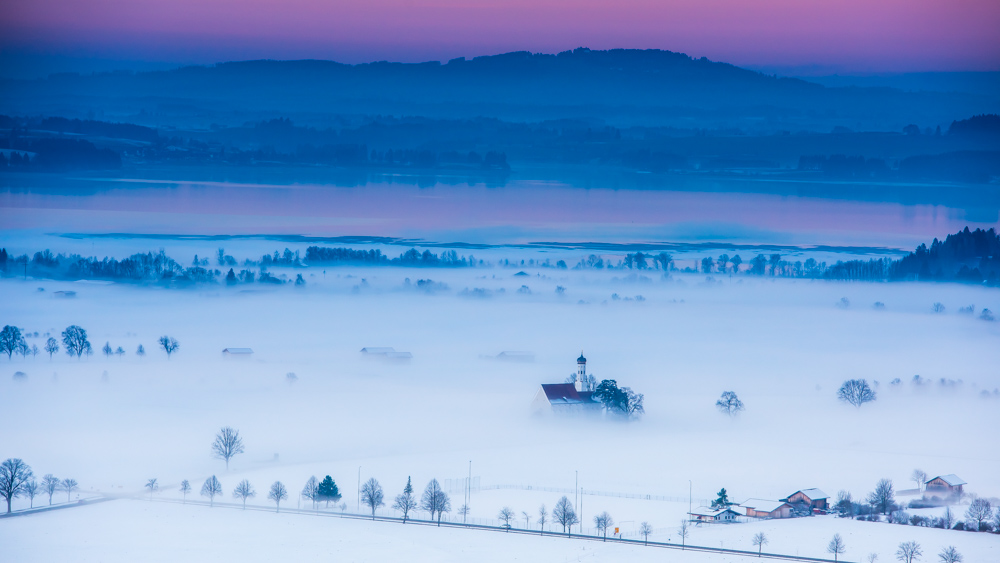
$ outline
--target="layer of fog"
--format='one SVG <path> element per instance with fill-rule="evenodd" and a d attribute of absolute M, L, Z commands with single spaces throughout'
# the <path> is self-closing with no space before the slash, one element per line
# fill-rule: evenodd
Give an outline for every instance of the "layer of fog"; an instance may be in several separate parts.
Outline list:
<path fill-rule="evenodd" d="M 88 329 L 96 355 L 78 361 L 63 355 L 3 361 L 9 374 L 0 380 L 7 427 L 3 457 L 21 456 L 39 472 L 75 477 L 86 488 L 136 490 L 151 476 L 168 485 L 225 471 L 208 453 L 212 435 L 225 424 L 242 430 L 248 450 L 233 463 L 233 471 L 264 470 L 298 488 L 310 474 L 331 474 L 349 490 L 361 465 L 363 477 L 376 475 L 390 490 L 411 474 L 416 482 L 466 476 L 470 459 L 483 482 L 570 487 L 576 470 L 591 489 L 682 495 L 693 478 L 696 498 L 705 498 L 724 485 L 736 497 L 776 498 L 804 486 L 865 493 L 879 477 L 891 477 L 904 487 L 913 468 L 961 475 L 975 493 L 1000 495 L 996 454 L 977 429 L 996 426 L 1000 397 L 980 397 L 1000 385 L 1000 326 L 954 312 L 968 304 L 1000 310 L 1000 295 L 984 288 L 929 284 L 855 284 L 742 278 L 706 283 L 703 275 L 629 282 L 618 272 L 534 271 L 525 279 L 505 270 L 421 270 L 344 268 L 312 275 L 306 288 L 217 288 L 192 291 L 4 279 L 3 323 L 54 335 L 72 323 Z M 612 378 L 645 394 L 647 415 L 638 423 L 537 419 L 527 409 L 539 383 L 563 382 L 582 348 L 597 379 Z M 838 403 L 834 392 L 841 381 L 858 376 L 878 381 L 879 400 L 858 410 Z M 365 346 L 391 346 L 414 355 L 412 362 L 392 364 L 366 360 L 358 351 Z M 735 421 L 718 414 L 712 404 L 724 389 L 738 392 L 748 410 Z M 513 365 L 479 358 L 505 350 L 530 350 L 536 362 Z M 435 294 L 406 288 L 404 280 L 432 276 L 451 288 Z M 163 333 L 179 339 L 182 348 L 169 362 L 154 342 Z M 225 361 L 220 350 L 238 345 L 255 349 L 252 361 Z M 129 351 L 125 358 L 106 358 L 98 351 L 106 341 Z M 493 290 L 490 299 L 461 297 L 465 287 Z M 76 299 L 53 298 L 56 289 L 77 290 Z M 949 307 L 945 315 L 930 312 L 934 301 Z M 625 298 L 641 294 L 646 301 L 612 300 L 613 292 Z M 909 382 L 917 373 L 931 383 L 920 387 Z M 141 360 L 132 353 L 142 343 L 149 355 Z M 846 309 L 835 306 L 844 296 L 853 304 Z M 942 377 L 962 384 L 941 386 Z M 14 370 L 28 374 L 15 382 Z"/>

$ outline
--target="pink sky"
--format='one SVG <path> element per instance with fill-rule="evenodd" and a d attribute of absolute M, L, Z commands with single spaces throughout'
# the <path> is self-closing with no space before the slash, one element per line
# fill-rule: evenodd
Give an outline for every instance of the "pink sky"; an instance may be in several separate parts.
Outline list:
<path fill-rule="evenodd" d="M 1000 0 L 351 0 L 6 0 L 0 14 L 0 47 L 66 55 L 199 63 L 252 58 L 323 58 L 355 63 L 383 59 L 403 61 L 437 60 L 518 50 L 555 52 L 581 46 L 598 49 L 619 47 L 667 49 L 748 66 L 793 66 L 816 65 L 846 71 L 1000 70 Z"/>

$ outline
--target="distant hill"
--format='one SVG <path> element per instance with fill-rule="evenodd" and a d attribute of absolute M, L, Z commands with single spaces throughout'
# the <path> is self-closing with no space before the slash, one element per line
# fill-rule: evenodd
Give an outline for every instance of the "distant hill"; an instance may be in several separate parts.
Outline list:
<path fill-rule="evenodd" d="M 828 131 L 834 126 L 874 130 L 898 130 L 912 122 L 924 127 L 948 123 L 963 116 L 1000 111 L 997 97 L 927 92 L 909 93 L 887 88 L 829 88 L 798 79 L 774 77 L 723 63 L 662 50 L 619 50 L 597 51 L 582 48 L 553 55 L 518 52 L 476 58 L 414 64 L 380 62 L 350 65 L 327 61 L 244 61 L 144 73 L 60 74 L 41 80 L 0 80 L 0 113 L 59 114 L 94 111 L 117 115 L 156 115 L 160 126 L 172 118 L 197 116 L 203 120 L 229 115 L 258 113 L 311 115 L 387 114 L 455 118 L 481 116 L 530 121 L 566 118 L 592 118 L 616 125 L 657 124 L 690 127 L 744 127 L 758 130 L 807 129 Z"/>

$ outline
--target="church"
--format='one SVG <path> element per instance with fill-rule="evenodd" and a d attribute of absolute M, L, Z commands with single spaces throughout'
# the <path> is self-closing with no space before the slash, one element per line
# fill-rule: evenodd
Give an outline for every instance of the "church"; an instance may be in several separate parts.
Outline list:
<path fill-rule="evenodd" d="M 542 384 L 533 401 L 531 407 L 532 412 L 536 414 L 568 414 L 595 413 L 600 412 L 602 405 L 594 396 L 596 386 L 595 377 L 586 373 L 586 358 L 581 354 L 577 361 L 577 370 L 568 383 Z"/>

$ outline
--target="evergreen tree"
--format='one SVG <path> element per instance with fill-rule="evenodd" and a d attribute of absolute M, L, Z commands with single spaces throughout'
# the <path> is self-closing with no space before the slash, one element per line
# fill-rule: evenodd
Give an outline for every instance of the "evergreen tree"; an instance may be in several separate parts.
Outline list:
<path fill-rule="evenodd" d="M 225 279 L 227 285 L 234 285 L 237 283 L 237 279 L 233 269 L 231 267 L 227 274 Z"/>
<path fill-rule="evenodd" d="M 329 507 L 329 502 L 336 502 L 340 500 L 341 496 L 338 488 L 331 476 L 327 475 L 319 484 L 317 490 L 317 500 L 321 500 L 326 502 L 326 507 Z"/>
<path fill-rule="evenodd" d="M 725 508 L 733 504 L 729 501 L 727 492 L 725 488 L 722 488 L 717 494 L 718 498 L 712 502 L 711 507 L 716 509 L 720 509 Z"/>

